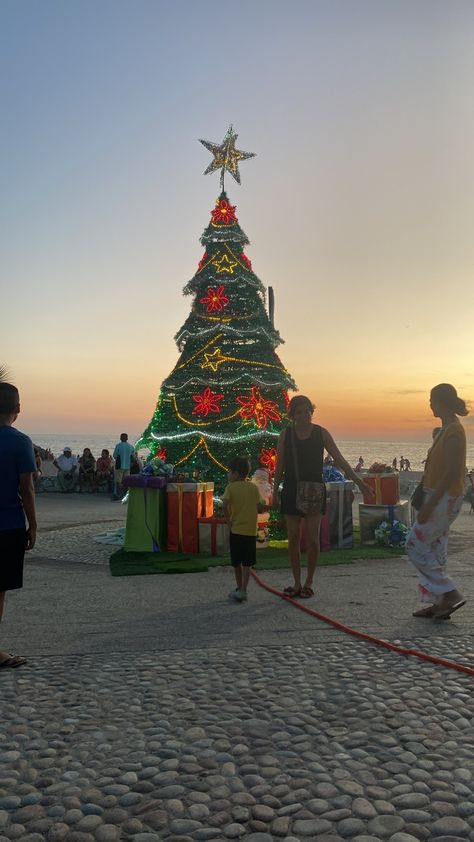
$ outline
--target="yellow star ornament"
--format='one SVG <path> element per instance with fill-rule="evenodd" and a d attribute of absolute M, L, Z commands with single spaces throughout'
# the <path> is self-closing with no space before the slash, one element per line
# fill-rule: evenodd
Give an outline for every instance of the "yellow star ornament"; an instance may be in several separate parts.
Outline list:
<path fill-rule="evenodd" d="M 213 372 L 217 372 L 219 365 L 220 365 L 226 362 L 227 358 L 222 355 L 221 349 L 217 348 L 212 354 L 204 353 L 204 357 L 205 361 L 201 366 L 202 369 L 210 368 Z"/>
<path fill-rule="evenodd" d="M 240 185 L 240 175 L 238 167 L 239 161 L 255 157 L 255 153 L 250 153 L 235 149 L 235 143 L 238 136 L 233 130 L 231 125 L 221 145 L 216 144 L 202 139 L 199 141 L 213 154 L 214 158 L 203 174 L 207 174 L 217 170 L 221 170 L 221 183 L 223 187 L 224 172 L 227 170 Z"/>
<path fill-rule="evenodd" d="M 233 274 L 234 268 L 238 265 L 237 261 L 231 259 L 224 253 L 221 257 L 217 257 L 210 262 L 216 269 L 218 274 L 224 273 Z"/>

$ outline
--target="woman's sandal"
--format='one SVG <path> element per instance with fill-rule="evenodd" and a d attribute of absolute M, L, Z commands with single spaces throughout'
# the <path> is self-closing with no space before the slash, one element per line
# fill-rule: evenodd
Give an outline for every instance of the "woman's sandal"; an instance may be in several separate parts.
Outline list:
<path fill-rule="evenodd" d="M 290 587 L 285 588 L 283 592 L 284 594 L 290 598 L 295 598 L 300 596 L 302 591 L 301 587 L 297 588 L 293 586 L 288 586 Z"/>
<path fill-rule="evenodd" d="M 466 599 L 461 599 L 455 603 L 442 609 L 435 610 L 433 614 L 434 620 L 450 619 L 451 614 L 463 607 L 466 603 Z"/>
<path fill-rule="evenodd" d="M 415 611 L 412 615 L 413 617 L 424 618 L 430 618 L 434 616 L 435 612 L 435 606 L 428 606 Z"/>
<path fill-rule="evenodd" d="M 309 586 L 303 586 L 300 592 L 300 596 L 301 598 L 306 599 L 310 598 L 314 596 L 314 590 Z"/>

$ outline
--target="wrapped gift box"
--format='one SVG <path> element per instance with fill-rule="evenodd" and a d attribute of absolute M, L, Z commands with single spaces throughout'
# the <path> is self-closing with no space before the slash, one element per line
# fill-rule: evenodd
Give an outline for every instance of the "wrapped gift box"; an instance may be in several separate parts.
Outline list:
<path fill-rule="evenodd" d="M 193 483 L 177 483 L 169 482 L 166 487 L 167 509 L 167 548 L 169 552 L 183 552 L 193 554 L 199 554 L 199 539 L 198 520 L 203 508 L 203 498 L 206 484 L 201 482 Z"/>
<path fill-rule="evenodd" d="M 369 505 L 362 503 L 359 504 L 359 513 L 360 533 L 361 543 L 373 543 L 375 530 L 384 520 L 390 523 L 397 520 L 409 527 L 410 525 L 410 514 L 408 501 L 393 505 Z"/>
<path fill-rule="evenodd" d="M 202 498 L 201 515 L 199 515 L 203 518 L 209 518 L 213 516 L 214 510 L 214 483 L 210 482 L 202 482 L 203 489 Z"/>
<path fill-rule="evenodd" d="M 198 524 L 199 534 L 199 552 L 216 556 L 225 556 L 229 554 L 229 524 L 225 518 L 211 517 L 199 518 Z"/>
<path fill-rule="evenodd" d="M 399 477 L 398 473 L 368 473 L 363 476 L 364 482 L 371 486 L 375 493 L 375 497 L 369 497 L 365 494 L 363 498 L 365 504 L 378 505 L 393 505 L 398 504 L 400 499 L 399 492 Z"/>
<path fill-rule="evenodd" d="M 327 497 L 326 508 L 326 514 L 329 524 L 329 539 L 331 548 L 347 549 L 353 547 L 353 527 L 352 506 L 354 498 L 352 481 L 335 481 L 326 483 L 326 493 Z"/>
<path fill-rule="evenodd" d="M 166 549 L 166 493 L 163 487 L 166 483 L 161 484 L 162 477 L 150 477 L 146 484 L 127 483 L 129 491 L 124 547 L 125 551 L 148 552 L 157 552 Z M 140 475 L 132 475 L 123 479 L 130 480 L 136 480 L 141 479 Z"/>

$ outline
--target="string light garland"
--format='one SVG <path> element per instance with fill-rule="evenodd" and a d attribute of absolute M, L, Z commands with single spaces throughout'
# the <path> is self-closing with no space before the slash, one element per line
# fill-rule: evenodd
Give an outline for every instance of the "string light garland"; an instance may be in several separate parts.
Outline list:
<path fill-rule="evenodd" d="M 226 416 L 222 416 L 218 419 L 214 419 L 208 422 L 202 421 L 196 421 L 196 419 L 188 419 L 179 410 L 175 396 L 173 396 L 173 405 L 176 416 L 181 422 L 194 428 L 199 427 L 199 428 L 207 426 L 215 426 L 217 420 L 220 423 L 232 420 L 239 414 L 239 409 Z M 199 396 L 193 396 L 193 400 L 196 400 Z M 218 398 L 223 398 L 223 395 L 219 395 Z M 220 412 L 220 408 L 215 411 Z M 202 414 L 208 414 L 207 412 Z"/>

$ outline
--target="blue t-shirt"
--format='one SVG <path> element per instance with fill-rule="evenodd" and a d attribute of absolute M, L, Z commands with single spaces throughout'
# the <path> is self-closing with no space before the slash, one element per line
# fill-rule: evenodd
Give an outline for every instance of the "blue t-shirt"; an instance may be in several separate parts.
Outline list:
<path fill-rule="evenodd" d="M 21 498 L 19 492 L 19 481 L 21 473 L 33 473 L 37 470 L 33 447 L 31 440 L 27 435 L 10 426 L 0 426 L 0 530 L 12 530 L 25 528 L 26 524 Z"/>
<path fill-rule="evenodd" d="M 116 444 L 113 454 L 113 458 L 115 459 L 120 455 L 120 469 L 129 470 L 130 468 L 130 459 L 131 455 L 134 451 L 134 447 L 130 443 L 126 442 L 120 442 Z"/>

